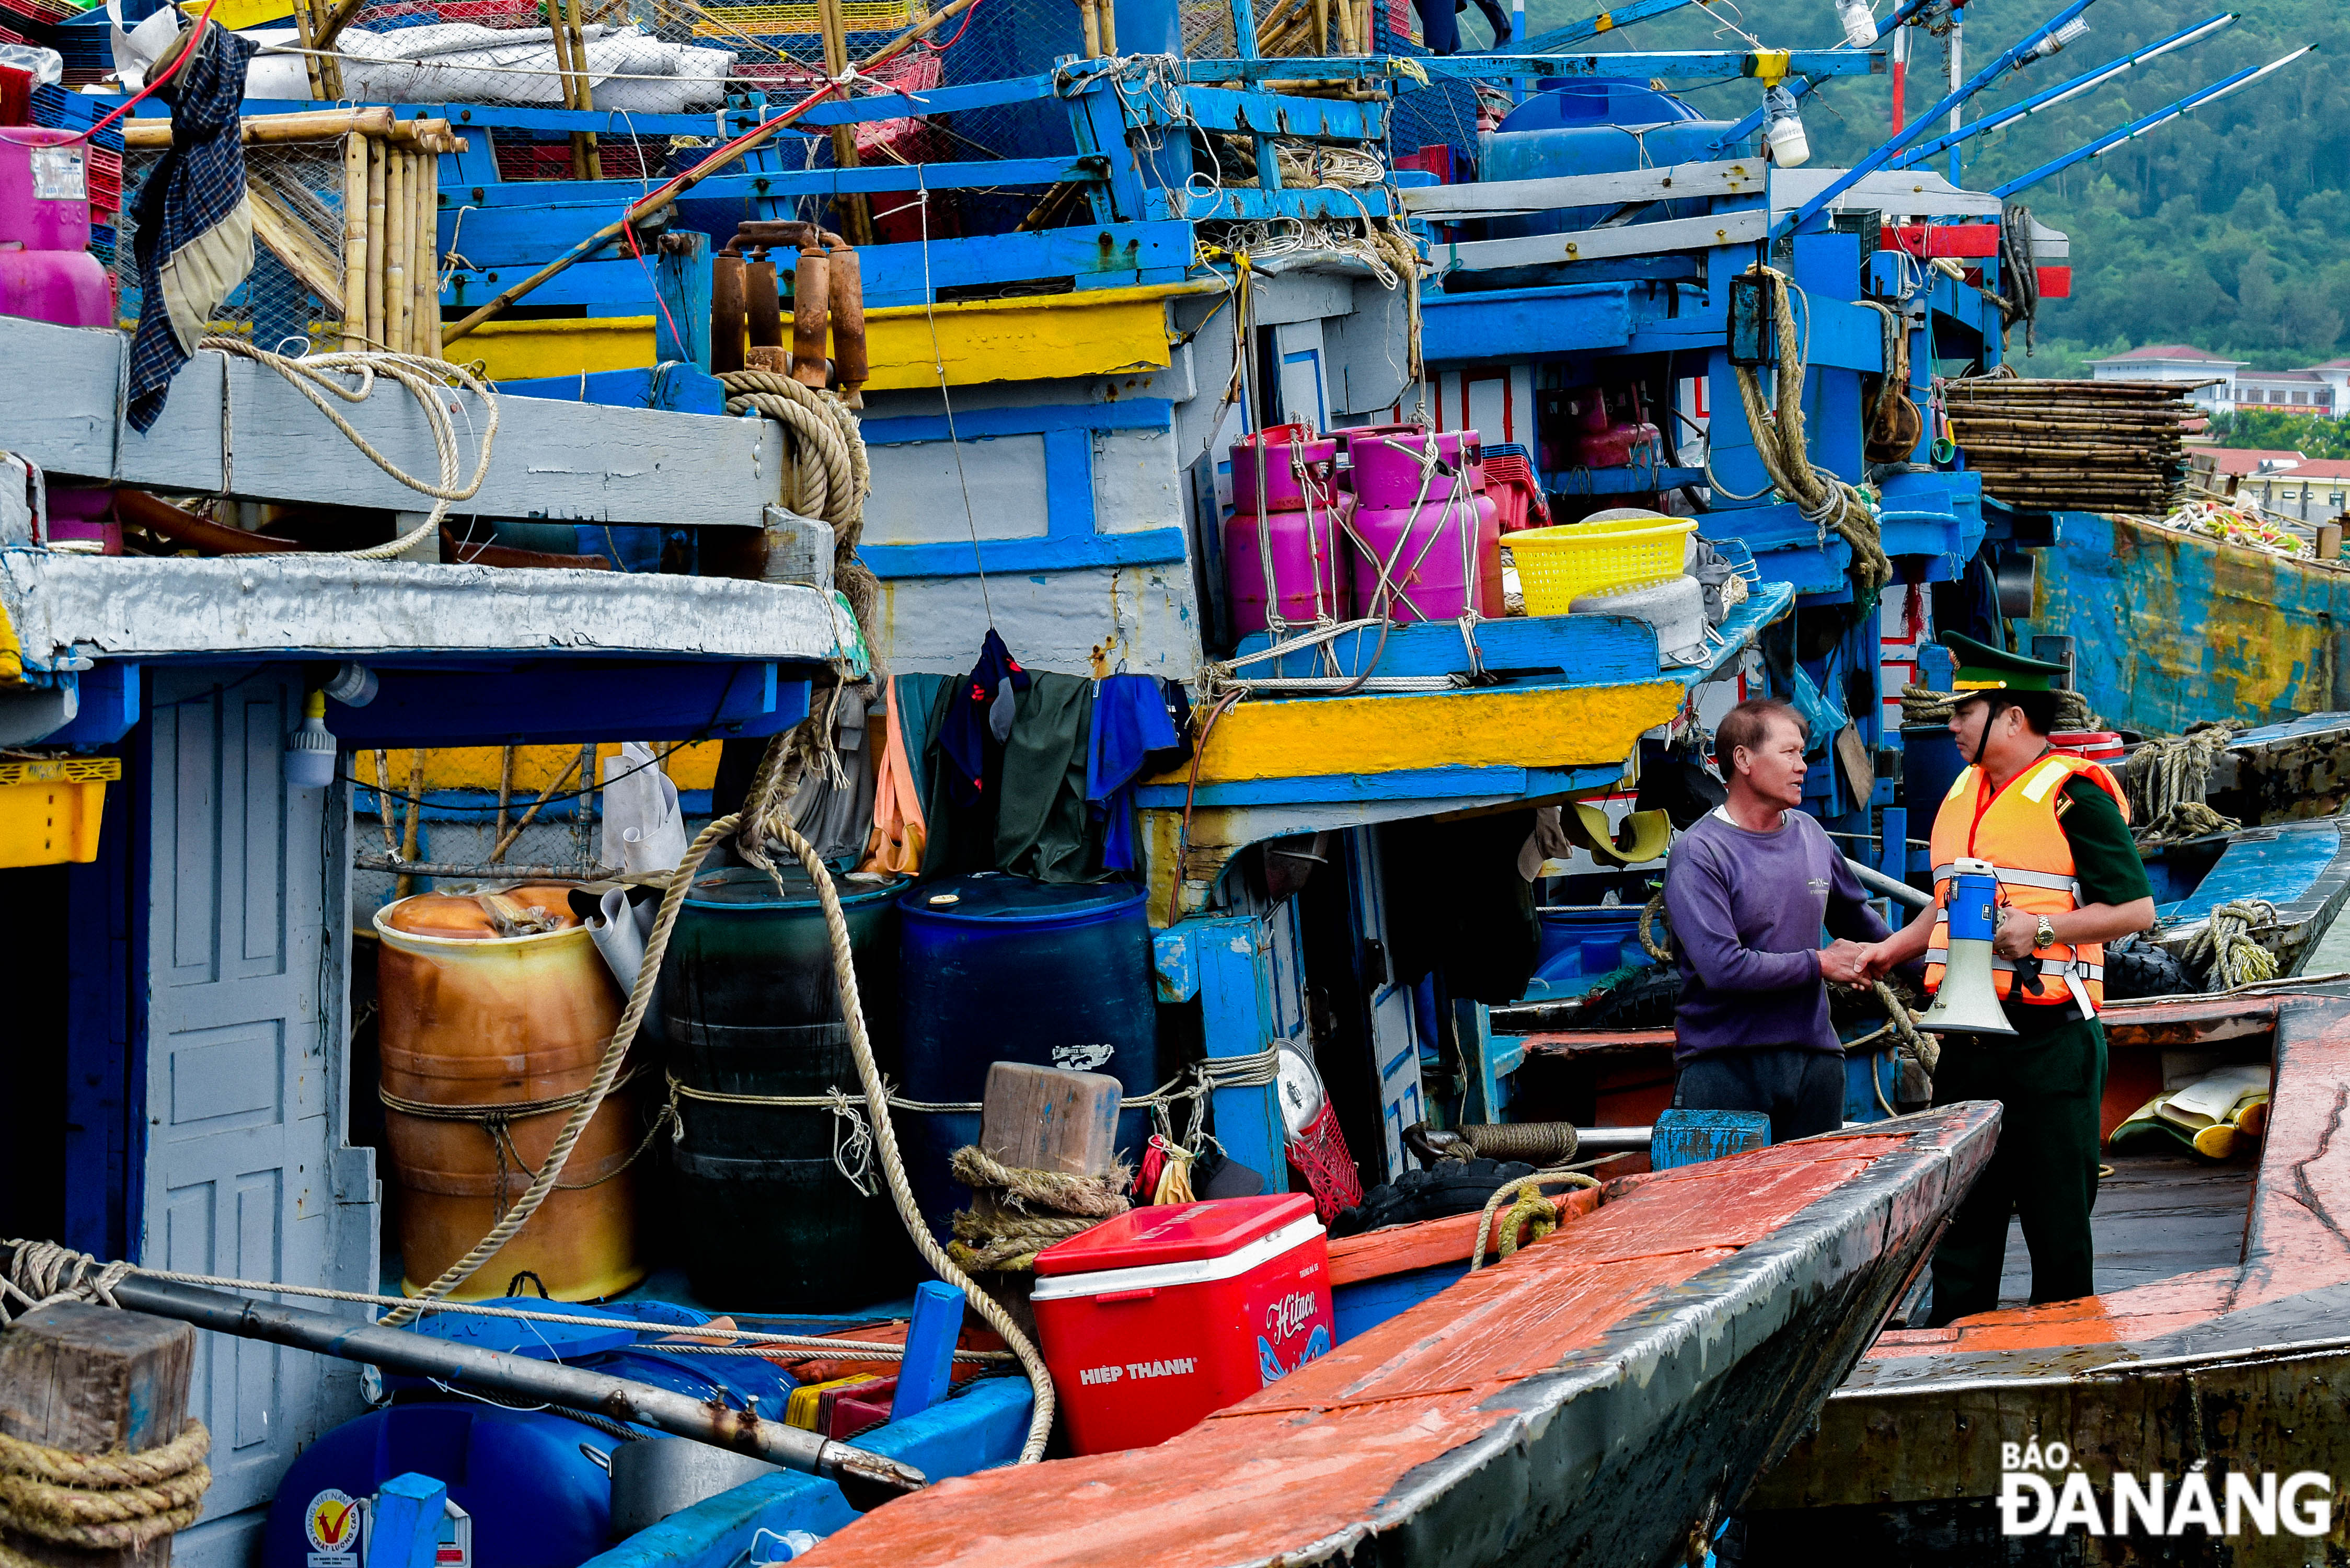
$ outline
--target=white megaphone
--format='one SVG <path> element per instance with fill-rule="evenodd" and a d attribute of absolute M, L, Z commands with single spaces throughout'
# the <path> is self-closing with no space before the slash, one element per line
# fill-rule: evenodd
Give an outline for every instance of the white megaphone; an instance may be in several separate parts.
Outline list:
<path fill-rule="evenodd" d="M 1931 1008 L 1916 1021 L 1919 1030 L 1981 1035 L 2014 1035 L 1996 992 L 1993 943 L 1998 929 L 1998 880 L 1994 866 L 1980 859 L 1960 858 L 1953 863 L 1947 908 L 1945 972 Z"/>

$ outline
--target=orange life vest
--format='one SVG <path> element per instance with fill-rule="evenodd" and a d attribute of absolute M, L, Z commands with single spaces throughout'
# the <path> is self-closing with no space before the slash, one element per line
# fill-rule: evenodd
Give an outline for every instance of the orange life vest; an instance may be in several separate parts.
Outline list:
<path fill-rule="evenodd" d="M 2099 763 L 2054 752 L 2030 764 L 1995 794 L 1978 765 L 1962 770 L 1939 809 L 1930 837 L 1938 910 L 1935 929 L 1927 954 L 1926 987 L 1930 992 L 1939 990 L 1948 954 L 1948 899 L 1953 862 L 1970 857 L 1991 862 L 1998 870 L 2002 904 L 2036 915 L 2064 913 L 2080 907 L 2079 888 L 2070 843 L 2058 823 L 2064 789 L 2074 774 L 2090 778 L 2116 800 L 2126 823 L 2129 810 L 2123 790 L 2111 773 Z M 2002 957 L 1994 959 L 1996 992 L 2002 1001 L 2057 1006 L 2072 998 L 2077 982 L 2091 1012 L 2103 1003 L 2103 943 L 2059 944 L 2039 950 L 2043 982 L 2038 992 L 2015 989 L 2014 963 Z"/>

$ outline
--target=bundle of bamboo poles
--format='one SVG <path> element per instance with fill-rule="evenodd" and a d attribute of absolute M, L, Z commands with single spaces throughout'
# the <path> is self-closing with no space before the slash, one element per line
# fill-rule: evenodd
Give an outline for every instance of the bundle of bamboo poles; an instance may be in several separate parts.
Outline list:
<path fill-rule="evenodd" d="M 1373 18 L 1370 0 L 1277 0 L 1257 25 L 1258 54 L 1266 57 L 1324 55 L 1361 56 L 1369 54 Z"/>
<path fill-rule="evenodd" d="M 2187 400 L 2193 388 L 2178 383 L 1992 379 L 1948 383 L 1944 394 L 1953 438 L 1966 455 L 1969 469 L 1981 474 L 1986 493 L 2005 502 L 2039 510 L 2074 510 L 2163 515 L 2178 495 L 2185 466 L 2182 441 L 2185 426 L 2199 415 Z"/>
<path fill-rule="evenodd" d="M 344 184 L 338 251 L 322 235 L 311 192 L 296 182 L 276 181 L 260 160 L 248 161 L 247 183 L 255 238 L 276 254 L 309 291 L 341 312 L 341 347 L 441 357 L 437 164 L 441 154 L 466 151 L 468 143 L 440 119 L 399 119 L 388 106 L 289 112 L 244 119 L 242 139 L 248 148 L 340 141 Z M 172 144 L 170 121 L 132 119 L 123 129 L 128 149 L 158 150 Z"/>

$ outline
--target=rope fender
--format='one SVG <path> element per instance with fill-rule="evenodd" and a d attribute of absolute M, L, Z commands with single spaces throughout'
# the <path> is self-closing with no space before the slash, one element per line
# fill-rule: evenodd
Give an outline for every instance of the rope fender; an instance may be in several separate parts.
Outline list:
<path fill-rule="evenodd" d="M 95 1455 L 58 1449 L 0 1434 L 0 1527 L 81 1550 L 120 1552 L 140 1548 L 194 1523 L 213 1475 L 204 1462 L 211 1441 L 203 1424 L 191 1418 L 177 1437 L 161 1447 L 134 1454 L 119 1450 Z M 1 1546 L 0 1560 L 24 1561 Z"/>

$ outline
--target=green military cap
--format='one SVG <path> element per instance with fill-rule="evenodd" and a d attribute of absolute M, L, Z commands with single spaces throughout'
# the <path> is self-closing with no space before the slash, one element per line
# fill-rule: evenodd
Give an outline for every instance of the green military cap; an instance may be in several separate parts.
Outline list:
<path fill-rule="evenodd" d="M 2054 678 L 2066 674 L 2066 666 L 2010 652 L 1955 632 L 1944 634 L 1941 644 L 1950 650 L 1957 661 L 1953 687 L 1958 693 L 1993 689 L 2043 691 L 2054 690 Z"/>

